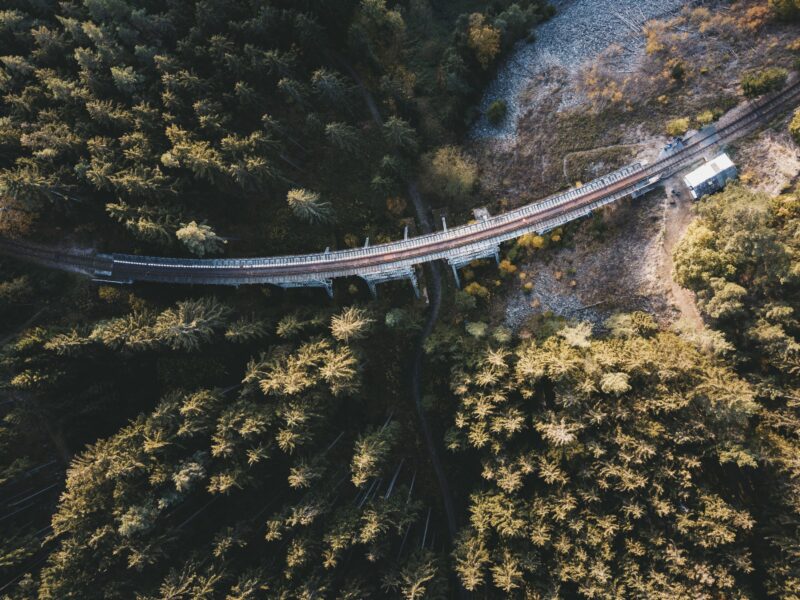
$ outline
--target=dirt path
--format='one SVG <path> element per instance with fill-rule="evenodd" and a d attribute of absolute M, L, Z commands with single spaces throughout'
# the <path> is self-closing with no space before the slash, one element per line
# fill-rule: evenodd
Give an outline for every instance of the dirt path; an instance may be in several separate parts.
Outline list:
<path fill-rule="evenodd" d="M 425 356 L 424 345 L 434 328 L 440 314 L 442 281 L 440 263 L 436 261 L 425 265 L 426 280 L 428 284 L 429 307 L 425 326 L 414 348 L 410 372 L 410 390 L 417 414 L 425 444 L 437 482 L 446 519 L 448 532 L 451 542 L 455 542 L 458 527 L 454 504 L 446 473 L 438 453 L 438 445 L 435 439 L 422 402 L 423 365 Z M 425 204 L 415 179 L 408 179 L 407 184 L 407 192 L 414 206 L 420 228 L 425 233 L 433 232 L 433 228 L 428 217 L 428 208 Z M 374 98 L 358 74 L 349 64 L 345 62 L 346 67 L 358 86 L 374 122 L 382 127 L 383 121 Z M 460 598 L 467 598 L 467 593 L 455 577 L 452 582 Z"/>
<path fill-rule="evenodd" d="M 668 296 L 673 305 L 679 310 L 681 321 L 698 331 L 704 329 L 704 324 L 696 304 L 694 294 L 678 285 L 674 280 L 672 273 L 674 264 L 672 256 L 675 248 L 682 238 L 694 217 L 692 210 L 692 201 L 686 189 L 681 187 L 675 177 L 668 180 L 665 187 L 664 210 L 664 227 L 662 237 L 662 251 L 660 259 L 659 274 L 662 281 L 669 282 Z M 680 196 L 676 196 L 671 193 L 675 188 L 680 192 Z M 670 204 L 670 198 L 674 199 L 675 204 Z"/>
<path fill-rule="evenodd" d="M 440 264 L 431 262 L 426 271 L 430 304 L 425 325 L 414 350 L 411 372 L 411 391 L 427 447 L 440 489 L 447 521 L 448 529 L 451 539 L 455 539 L 458 527 L 453 501 L 446 474 L 439 457 L 435 440 L 422 403 L 422 376 L 424 356 L 424 346 L 425 342 L 432 332 L 439 316 L 441 305 L 441 281 Z"/>

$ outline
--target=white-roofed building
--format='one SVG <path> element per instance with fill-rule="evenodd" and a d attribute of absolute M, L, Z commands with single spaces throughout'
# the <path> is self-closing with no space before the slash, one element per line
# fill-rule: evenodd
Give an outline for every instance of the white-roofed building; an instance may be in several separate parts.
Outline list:
<path fill-rule="evenodd" d="M 706 195 L 714 193 L 723 189 L 728 181 L 737 177 L 738 173 L 736 167 L 728 155 L 724 153 L 719 155 L 712 160 L 707 162 L 684 177 L 684 181 L 691 193 L 694 199 L 698 199 Z"/>

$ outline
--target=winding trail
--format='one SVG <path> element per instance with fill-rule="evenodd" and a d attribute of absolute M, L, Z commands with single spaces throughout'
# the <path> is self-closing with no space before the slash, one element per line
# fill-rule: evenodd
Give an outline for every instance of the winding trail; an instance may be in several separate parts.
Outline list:
<path fill-rule="evenodd" d="M 410 390 L 422 431 L 423 437 L 439 488 L 442 503 L 446 518 L 448 533 L 452 543 L 456 538 L 458 528 L 452 495 L 444 468 L 441 462 L 431 427 L 422 402 L 422 379 L 424 356 L 424 345 L 434 328 L 440 314 L 442 294 L 442 280 L 440 264 L 436 261 L 425 265 L 426 280 L 428 284 L 429 306 L 425 324 L 414 348 L 411 369 Z M 416 180 L 410 178 L 407 182 L 407 192 L 413 203 L 418 222 L 424 234 L 428 234 L 433 232 L 427 210 Z M 342 60 L 346 69 L 356 82 L 373 120 L 379 126 L 383 126 L 383 121 L 375 99 L 356 71 L 346 61 Z M 465 597 L 465 591 L 456 580 L 455 583 L 460 597 Z"/>
<path fill-rule="evenodd" d="M 448 529 L 451 539 L 455 539 L 458 528 L 454 505 L 446 474 L 440 460 L 430 425 L 427 419 L 422 401 L 422 376 L 424 356 L 424 344 L 432 332 L 440 314 L 441 304 L 441 278 L 440 265 L 436 263 L 431 263 L 426 270 L 426 277 L 429 282 L 428 286 L 430 303 L 427 319 L 422 332 L 415 347 L 411 371 L 411 391 L 422 428 L 423 434 L 439 486 L 447 521 Z"/>

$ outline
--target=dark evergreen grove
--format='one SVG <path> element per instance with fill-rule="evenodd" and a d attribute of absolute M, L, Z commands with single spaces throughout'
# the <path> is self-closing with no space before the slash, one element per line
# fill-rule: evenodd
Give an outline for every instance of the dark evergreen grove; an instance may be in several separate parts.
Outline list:
<path fill-rule="evenodd" d="M 236 252 L 300 250 L 349 243 L 348 233 L 358 242 L 365 231 L 397 236 L 395 217 L 386 205 L 413 172 L 419 151 L 447 140 L 453 128 L 463 128 L 467 105 L 476 98 L 490 62 L 545 14 L 539 2 L 499 3 L 489 11 L 498 26 L 480 25 L 490 38 L 470 38 L 471 25 L 466 17 L 453 24 L 447 3 L 416 2 L 390 7 L 384 0 L 303 2 L 221 0 L 149 2 L 100 1 L 34 2 L 11 0 L 0 12 L 2 108 L 0 112 L 0 187 L 5 211 L 14 217 L 3 219 L 4 232 L 60 238 L 69 233 L 128 250 L 133 244 L 152 251 L 189 252 L 199 256 L 224 252 L 226 238 L 235 239 Z M 375 124 L 371 110 L 382 113 L 383 125 Z M 417 44 L 429 37 L 424 54 Z"/>

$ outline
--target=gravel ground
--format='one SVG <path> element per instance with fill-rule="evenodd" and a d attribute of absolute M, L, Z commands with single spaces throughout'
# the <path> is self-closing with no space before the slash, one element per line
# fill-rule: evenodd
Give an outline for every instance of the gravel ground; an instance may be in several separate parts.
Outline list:
<path fill-rule="evenodd" d="M 753 189 L 773 195 L 777 194 L 796 180 L 800 171 L 800 149 L 788 133 L 788 123 L 790 116 L 781 121 L 781 127 L 776 131 L 771 129 L 760 133 L 753 138 L 744 141 L 734 156 L 739 160 L 740 173 Z"/>
<path fill-rule="evenodd" d="M 678 315 L 667 298 L 669 280 L 658 272 L 662 261 L 666 198 L 661 190 L 636 200 L 627 200 L 603 209 L 604 220 L 608 229 L 604 240 L 598 240 L 595 234 L 578 224 L 571 246 L 548 250 L 519 265 L 533 284 L 533 291 L 525 292 L 518 281 L 508 297 L 504 317 L 505 324 L 517 330 L 530 316 L 546 312 L 572 319 L 583 320 L 599 325 L 612 314 L 618 311 L 647 310 L 665 323 L 672 321 Z"/>
<path fill-rule="evenodd" d="M 535 29 L 536 40 L 532 43 L 520 42 L 500 70 L 484 95 L 480 107 L 483 112 L 494 100 L 503 99 L 508 105 L 508 115 L 504 123 L 497 127 L 490 125 L 484 116 L 478 120 L 471 131 L 472 139 L 512 140 L 516 134 L 518 118 L 523 114 L 526 108 L 520 101 L 521 94 L 538 76 L 555 67 L 573 73 L 613 43 L 620 43 L 628 49 L 643 44 L 642 35 L 632 35 L 645 21 L 665 15 L 686 5 L 685 0 L 557 0 L 553 2 L 558 12 L 553 18 Z M 619 65 L 620 70 L 626 68 L 624 59 Z"/>

